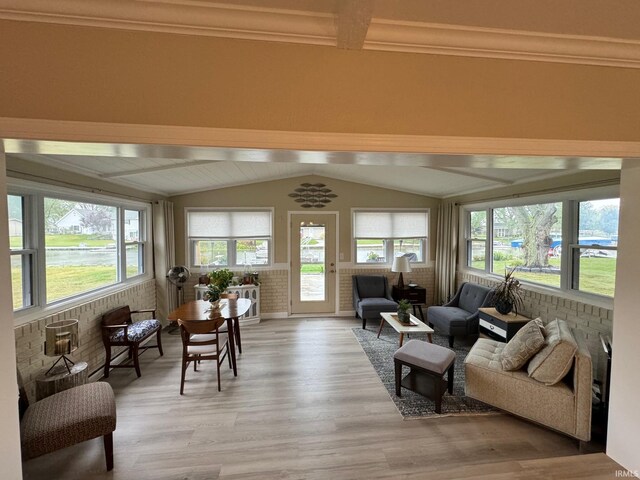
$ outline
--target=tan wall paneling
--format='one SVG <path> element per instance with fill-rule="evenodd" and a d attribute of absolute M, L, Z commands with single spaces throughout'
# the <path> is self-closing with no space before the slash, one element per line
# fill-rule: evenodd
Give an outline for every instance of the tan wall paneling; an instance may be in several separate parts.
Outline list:
<path fill-rule="evenodd" d="M 333 47 L 296 45 L 145 32 L 140 32 L 11 21 L 0 21 L 0 56 L 3 60 L 3 73 L 0 77 L 0 117 L 10 117 L 97 122 L 322 132 L 371 133 L 489 137 L 610 140 L 640 140 L 640 108 L 640 70 L 616 68 L 405 53 L 339 50 Z"/>

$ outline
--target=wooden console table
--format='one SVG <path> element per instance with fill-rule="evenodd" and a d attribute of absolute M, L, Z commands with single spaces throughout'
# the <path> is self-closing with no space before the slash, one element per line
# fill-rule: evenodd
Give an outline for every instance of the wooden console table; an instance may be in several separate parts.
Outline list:
<path fill-rule="evenodd" d="M 413 312 L 414 316 L 417 316 L 416 307 L 420 310 L 420 319 L 424 322 L 424 316 L 421 305 L 426 304 L 426 288 L 418 286 L 412 288 L 410 287 L 398 288 L 395 284 L 392 287 L 392 297 L 395 301 L 399 301 L 405 299 L 411 303 L 413 307 Z"/>

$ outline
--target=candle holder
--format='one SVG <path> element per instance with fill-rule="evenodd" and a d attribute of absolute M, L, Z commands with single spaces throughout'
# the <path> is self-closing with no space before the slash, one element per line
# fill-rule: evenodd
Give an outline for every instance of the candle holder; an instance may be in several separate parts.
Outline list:
<path fill-rule="evenodd" d="M 68 319 L 49 324 L 45 326 L 46 337 L 45 338 L 45 354 L 48 356 L 61 356 L 57 360 L 46 373 L 48 375 L 58 364 L 62 360 L 69 374 L 71 373 L 70 365 L 76 364 L 65 356 L 75 351 L 78 347 L 78 319 Z M 53 374 L 60 373 L 61 368 L 58 368 Z"/>

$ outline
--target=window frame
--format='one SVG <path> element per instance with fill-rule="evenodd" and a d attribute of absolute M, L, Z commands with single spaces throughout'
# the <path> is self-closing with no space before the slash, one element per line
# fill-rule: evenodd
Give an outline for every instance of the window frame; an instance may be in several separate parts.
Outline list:
<path fill-rule="evenodd" d="M 149 234 L 151 226 L 151 204 L 141 201 L 130 200 L 63 187 L 38 183 L 20 179 L 8 178 L 7 195 L 23 196 L 23 231 L 24 251 L 32 256 L 31 267 L 29 274 L 31 284 L 32 298 L 31 304 L 14 310 L 15 325 L 19 325 L 75 306 L 123 289 L 130 285 L 153 279 L 152 264 L 152 252 Z M 116 282 L 47 302 L 46 295 L 46 255 L 44 205 L 44 198 L 51 198 L 98 205 L 103 205 L 116 208 Z M 142 273 L 127 278 L 126 271 L 124 232 L 124 209 L 140 211 L 140 242 L 142 246 Z M 14 250 L 9 253 L 16 256 L 18 251 Z"/>
<path fill-rule="evenodd" d="M 613 296 L 602 295 L 579 289 L 579 281 L 576 277 L 577 271 L 573 254 L 574 248 L 584 248 L 584 245 L 578 245 L 578 237 L 579 233 L 578 216 L 580 202 L 584 202 L 614 198 L 619 198 L 619 184 L 611 186 L 562 191 L 554 194 L 528 195 L 519 196 L 515 198 L 466 204 L 461 206 L 459 243 L 459 264 L 462 270 L 474 274 L 482 274 L 498 280 L 503 277 L 492 272 L 493 258 L 494 227 L 493 222 L 493 210 L 498 208 L 523 206 L 536 204 L 555 203 L 561 203 L 562 212 L 561 277 L 559 287 L 523 279 L 518 279 L 525 285 L 544 292 L 560 292 L 566 295 L 573 296 L 580 300 L 589 299 L 607 305 L 612 304 Z M 487 219 L 487 231 L 485 268 L 477 268 L 470 265 L 467 241 L 471 239 L 471 215 L 472 211 L 486 211 Z M 616 246 L 605 248 L 609 250 L 618 250 Z"/>
<path fill-rule="evenodd" d="M 195 271 L 204 272 L 209 271 L 213 268 L 226 268 L 232 270 L 243 269 L 245 264 L 237 264 L 237 246 L 236 242 L 242 240 L 259 240 L 266 241 L 268 250 L 267 258 L 267 262 L 263 264 L 252 264 L 252 269 L 269 268 L 273 266 L 274 250 L 274 220 L 275 216 L 273 207 L 221 207 L 217 208 L 205 207 L 185 207 L 184 212 L 185 238 L 186 256 L 188 268 Z M 270 214 L 270 235 L 266 237 L 259 236 L 250 238 L 242 237 L 216 237 L 190 236 L 189 227 L 189 214 L 192 212 L 266 212 Z M 195 246 L 198 241 L 212 241 L 226 242 L 227 258 L 227 264 L 215 265 L 197 265 L 194 263 L 195 251 Z"/>
<path fill-rule="evenodd" d="M 355 219 L 358 212 L 377 213 L 401 213 L 405 212 L 416 213 L 424 213 L 426 217 L 426 224 L 427 228 L 424 237 L 412 237 L 420 240 L 420 245 L 422 260 L 418 261 L 410 261 L 411 265 L 418 266 L 423 266 L 429 264 L 429 231 L 431 223 L 430 208 L 351 208 L 351 231 L 352 253 L 352 263 L 360 268 L 368 266 L 372 268 L 389 267 L 392 265 L 395 252 L 394 240 L 400 240 L 400 238 L 379 238 L 384 242 L 385 262 L 358 262 L 358 258 L 357 254 L 358 248 L 357 241 L 363 239 L 355 237 Z"/>

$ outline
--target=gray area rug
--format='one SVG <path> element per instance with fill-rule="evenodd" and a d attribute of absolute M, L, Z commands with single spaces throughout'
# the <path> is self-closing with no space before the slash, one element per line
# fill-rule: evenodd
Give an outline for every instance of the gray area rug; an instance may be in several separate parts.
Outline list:
<path fill-rule="evenodd" d="M 386 324 L 381 334 L 377 339 L 377 327 L 369 326 L 364 330 L 360 327 L 353 327 L 353 332 L 400 413 L 405 418 L 432 416 L 441 416 L 435 413 L 435 403 L 431 400 L 407 389 L 402 388 L 402 397 L 395 396 L 395 383 L 393 355 L 399 347 L 399 334 Z M 476 338 L 456 338 L 453 349 L 456 353 L 453 396 L 446 392 L 442 400 L 442 415 L 489 413 L 496 411 L 492 408 L 480 402 L 474 400 L 464 395 L 464 360 Z M 433 343 L 449 348 L 447 336 L 433 333 Z M 427 340 L 426 334 L 411 334 L 408 338 L 405 334 L 405 343 L 410 339 Z M 408 373 L 408 367 L 403 367 L 403 376 Z"/>

